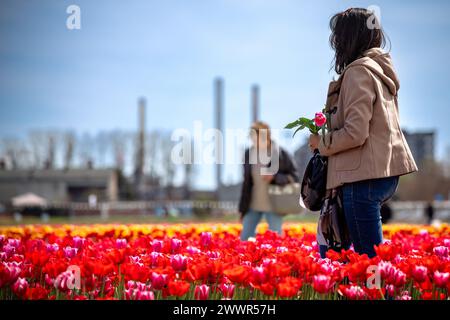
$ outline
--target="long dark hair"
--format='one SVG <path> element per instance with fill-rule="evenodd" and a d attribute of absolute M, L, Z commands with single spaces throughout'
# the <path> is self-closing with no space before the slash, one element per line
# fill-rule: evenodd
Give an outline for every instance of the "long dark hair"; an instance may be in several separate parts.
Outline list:
<path fill-rule="evenodd" d="M 386 37 L 380 25 L 378 20 L 375 21 L 377 25 L 373 25 L 369 28 L 372 19 L 377 19 L 374 12 L 361 8 L 351 8 L 336 14 L 330 20 L 330 25 L 331 33 L 329 41 L 332 48 L 335 52 L 334 60 L 334 69 L 337 74 L 341 74 L 345 68 L 347 66 L 356 59 L 360 58 L 363 52 L 369 49 L 376 47 L 384 48 L 386 44 Z"/>

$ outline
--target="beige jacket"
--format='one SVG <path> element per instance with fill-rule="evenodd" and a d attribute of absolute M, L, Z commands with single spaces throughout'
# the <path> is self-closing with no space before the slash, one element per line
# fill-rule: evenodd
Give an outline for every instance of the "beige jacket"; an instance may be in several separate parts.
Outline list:
<path fill-rule="evenodd" d="M 354 61 L 348 66 L 337 80 L 330 83 L 327 98 L 326 109 L 331 112 L 329 126 L 331 130 L 321 140 L 319 146 L 320 154 L 328 157 L 327 189 L 335 188 L 345 183 L 371 179 L 402 175 L 417 171 L 417 167 L 401 129 L 399 118 L 397 95 L 399 88 L 399 81 L 393 67 L 390 55 L 377 48 L 372 48 L 364 53 L 363 57 Z"/>

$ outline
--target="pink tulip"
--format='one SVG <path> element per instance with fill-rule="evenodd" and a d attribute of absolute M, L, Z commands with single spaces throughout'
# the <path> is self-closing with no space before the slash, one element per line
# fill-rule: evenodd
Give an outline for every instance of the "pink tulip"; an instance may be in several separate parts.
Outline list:
<path fill-rule="evenodd" d="M 54 286 L 59 290 L 63 291 L 67 291 L 73 289 L 75 284 L 75 276 L 73 272 L 71 271 L 66 271 L 64 272 L 63 272 L 57 276 L 54 282 Z"/>
<path fill-rule="evenodd" d="M 13 246 L 8 243 L 4 245 L 2 249 L 4 253 L 5 253 L 7 257 L 11 257 L 16 251 L 16 247 Z"/>
<path fill-rule="evenodd" d="M 313 287 L 315 291 L 322 294 L 329 293 L 333 288 L 335 283 L 331 278 L 330 276 L 326 275 L 315 275 L 313 278 Z"/>
<path fill-rule="evenodd" d="M 129 256 L 130 261 L 135 264 L 140 263 L 142 263 L 142 259 L 138 256 Z"/>
<path fill-rule="evenodd" d="M 423 266 L 415 266 L 412 271 L 412 276 L 415 280 L 416 281 L 420 283 L 425 281 L 427 277 L 428 271 L 427 267 Z"/>
<path fill-rule="evenodd" d="M 12 288 L 13 291 L 16 295 L 21 296 L 25 293 L 29 285 L 27 280 L 19 277 L 13 285 Z"/>
<path fill-rule="evenodd" d="M 187 267 L 188 257 L 185 256 L 180 254 L 176 254 L 171 257 L 171 263 L 172 267 L 175 271 L 180 272 L 186 270 Z"/>
<path fill-rule="evenodd" d="M 283 253 L 289 251 L 288 248 L 287 248 L 283 246 L 280 246 L 276 248 L 276 253 L 278 254 Z"/>
<path fill-rule="evenodd" d="M 77 254 L 78 250 L 77 248 L 73 248 L 73 247 L 68 246 L 63 249 L 65 256 L 65 257 L 70 259 L 74 257 Z"/>
<path fill-rule="evenodd" d="M 450 277 L 450 273 L 448 272 L 443 272 L 435 271 L 434 276 L 434 280 L 437 287 L 444 288 L 446 287 L 449 281 Z"/>
<path fill-rule="evenodd" d="M 122 238 L 120 239 L 116 239 L 116 248 L 119 249 L 123 249 L 127 247 L 127 240 Z"/>
<path fill-rule="evenodd" d="M 251 270 L 253 282 L 254 280 L 256 284 L 260 284 L 266 282 L 268 278 L 268 275 L 264 267 L 262 266 L 257 266 L 259 267 L 255 267 Z"/>
<path fill-rule="evenodd" d="M 133 281 L 131 280 L 126 283 L 126 287 L 129 288 L 136 289 L 140 291 L 144 291 L 149 290 L 151 286 L 147 285 L 144 283 L 137 281 Z"/>
<path fill-rule="evenodd" d="M 441 258 L 445 258 L 448 257 L 449 253 L 449 248 L 444 246 L 438 246 L 434 248 L 433 247 L 433 251 L 437 256 Z"/>
<path fill-rule="evenodd" d="M 126 301 L 127 300 L 134 300 L 138 291 L 138 290 L 131 287 L 130 288 L 124 289 L 124 293 Z"/>
<path fill-rule="evenodd" d="M 195 292 L 194 292 L 196 300 L 207 300 L 209 296 L 210 287 L 208 285 L 202 284 L 204 285 L 197 285 L 195 288 Z"/>
<path fill-rule="evenodd" d="M 230 283 L 223 283 L 219 285 L 219 288 L 222 293 L 224 298 L 231 299 L 232 299 L 234 293 L 235 285 Z"/>
<path fill-rule="evenodd" d="M 450 248 L 450 239 L 444 239 L 443 241 L 443 245 L 449 248 Z"/>
<path fill-rule="evenodd" d="M 8 242 L 7 243 L 11 246 L 15 248 L 18 248 L 20 246 L 21 242 L 21 240 L 19 239 L 8 239 Z"/>
<path fill-rule="evenodd" d="M 86 240 L 86 239 L 81 237 L 75 236 L 75 238 L 74 236 L 72 240 L 73 242 L 73 247 L 78 248 L 76 249 L 81 249 L 84 244 Z"/>
<path fill-rule="evenodd" d="M 192 246 L 187 246 L 186 249 L 187 252 L 192 255 L 194 254 L 198 254 L 202 252 L 201 250 L 196 247 Z"/>
<path fill-rule="evenodd" d="M 327 120 L 325 114 L 321 112 L 319 112 L 315 114 L 315 116 L 314 120 L 315 124 L 319 127 L 321 127 L 325 124 Z"/>
<path fill-rule="evenodd" d="M 149 254 L 151 266 L 155 266 L 158 265 L 159 259 L 162 255 L 160 252 L 152 252 Z"/>
<path fill-rule="evenodd" d="M 56 243 L 52 243 L 54 244 L 48 244 L 46 245 L 46 249 L 47 253 L 54 253 L 58 251 L 59 249 L 59 245 Z"/>
<path fill-rule="evenodd" d="M 362 299 L 366 297 L 366 293 L 365 292 L 360 286 L 356 285 L 351 285 L 350 287 L 344 288 L 342 294 L 349 298 L 350 299 L 354 300 L 358 300 Z"/>
<path fill-rule="evenodd" d="M 15 282 L 18 278 L 21 272 L 20 264 L 19 264 L 15 262 L 0 262 L 3 264 L 2 273 L 0 279 L 0 288 L 4 286 Z"/>
<path fill-rule="evenodd" d="M 151 291 L 140 291 L 138 290 L 136 294 L 136 300 L 154 300 L 155 298 L 154 293 Z"/>
<path fill-rule="evenodd" d="M 54 286 L 55 280 L 51 278 L 48 274 L 45 274 L 44 278 L 44 282 L 49 286 Z"/>
<path fill-rule="evenodd" d="M 388 295 L 392 297 L 394 296 L 396 291 L 395 287 L 391 284 L 386 286 L 386 291 Z"/>
<path fill-rule="evenodd" d="M 200 235 L 200 244 L 204 247 L 208 247 L 210 245 L 212 238 L 212 233 L 210 232 L 201 232 Z"/>
<path fill-rule="evenodd" d="M 172 238 L 171 241 L 171 247 L 172 253 L 174 253 L 178 252 L 181 247 L 182 243 L 182 241 L 176 238 Z"/>
<path fill-rule="evenodd" d="M 163 247 L 163 241 L 159 240 L 156 240 L 156 239 L 151 242 L 152 250 L 155 252 L 161 252 Z"/>
<path fill-rule="evenodd" d="M 151 278 L 152 288 L 156 290 L 159 290 L 163 288 L 167 285 L 168 279 L 168 275 L 166 274 L 159 274 L 155 272 L 153 272 Z"/>
<path fill-rule="evenodd" d="M 277 261 L 278 260 L 269 258 L 265 258 L 262 260 L 262 264 L 265 268 L 266 267 L 273 264 L 277 263 Z"/>
<path fill-rule="evenodd" d="M 399 287 L 403 287 L 406 283 L 406 274 L 403 272 L 399 270 L 395 270 L 397 271 L 393 274 L 393 276 L 391 280 L 393 285 L 399 288 Z"/>
<path fill-rule="evenodd" d="M 404 291 L 404 293 L 403 291 L 399 299 L 400 300 L 411 300 L 412 298 L 409 293 L 408 291 Z"/>
<path fill-rule="evenodd" d="M 220 257 L 220 252 L 218 251 L 209 251 L 208 250 L 207 255 L 210 259 L 219 259 Z"/>

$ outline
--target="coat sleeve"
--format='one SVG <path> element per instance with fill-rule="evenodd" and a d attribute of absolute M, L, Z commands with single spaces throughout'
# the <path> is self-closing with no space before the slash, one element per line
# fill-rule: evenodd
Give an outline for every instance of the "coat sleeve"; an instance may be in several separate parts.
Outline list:
<path fill-rule="evenodd" d="M 345 73 L 341 88 L 342 101 L 342 105 L 344 116 L 344 126 L 340 129 L 329 132 L 321 138 L 318 149 L 321 155 L 328 156 L 363 145 L 369 135 L 369 124 L 372 117 L 373 110 L 373 106 L 376 96 L 373 79 L 368 69 L 363 66 L 355 66 L 348 69 Z"/>
<path fill-rule="evenodd" d="M 248 148 L 245 152 L 244 156 L 243 175 L 243 180 L 240 197 L 238 206 L 238 210 L 241 215 L 241 217 L 246 214 L 249 208 L 251 193 L 251 183 L 250 178 L 251 180 L 249 169 L 250 169 L 249 160 L 249 153 Z"/>

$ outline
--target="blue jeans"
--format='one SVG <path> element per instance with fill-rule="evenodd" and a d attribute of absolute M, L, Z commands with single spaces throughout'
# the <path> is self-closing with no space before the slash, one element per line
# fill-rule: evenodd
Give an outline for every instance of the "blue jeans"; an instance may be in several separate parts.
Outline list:
<path fill-rule="evenodd" d="M 370 258 L 376 255 L 374 248 L 375 245 L 379 245 L 383 239 L 380 206 L 393 196 L 398 186 L 399 176 L 361 181 L 343 185 L 343 204 L 345 217 L 355 251 L 361 254 L 367 254 Z"/>
<path fill-rule="evenodd" d="M 243 226 L 240 237 L 244 241 L 251 237 L 255 237 L 256 229 L 257 225 L 261 220 L 264 215 L 269 225 L 269 229 L 281 235 L 282 231 L 282 216 L 272 212 L 266 212 L 250 210 L 244 215 L 242 222 Z"/>
<path fill-rule="evenodd" d="M 366 254 L 370 257 L 377 255 L 373 246 L 381 244 L 383 239 L 380 206 L 393 196 L 398 186 L 399 176 L 383 178 L 367 180 L 344 184 L 342 188 L 342 192 L 344 212 L 352 243 L 356 252 L 360 254 Z M 321 257 L 324 258 L 328 247 L 320 245 L 319 249 Z"/>

